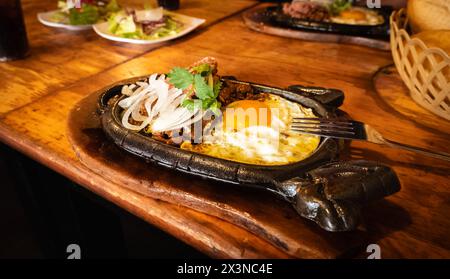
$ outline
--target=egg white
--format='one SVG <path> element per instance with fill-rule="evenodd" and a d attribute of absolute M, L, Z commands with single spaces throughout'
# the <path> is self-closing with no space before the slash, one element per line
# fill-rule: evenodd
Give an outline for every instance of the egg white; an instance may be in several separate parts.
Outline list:
<path fill-rule="evenodd" d="M 285 99 L 276 95 L 268 94 L 268 98 L 264 100 L 265 104 L 270 107 L 271 119 L 271 123 L 270 127 L 264 126 L 251 126 L 237 130 L 222 129 L 219 125 L 216 129 L 212 137 L 207 139 L 202 143 L 194 145 L 189 142 L 184 142 L 181 146 L 181 148 L 201 153 L 215 157 L 243 163 L 261 165 L 283 165 L 300 161 L 310 156 L 317 148 L 320 142 L 320 137 L 311 135 L 301 134 L 290 131 L 291 122 L 294 117 L 316 117 L 311 109 L 303 107 L 298 104 Z"/>
<path fill-rule="evenodd" d="M 379 25 L 384 23 L 384 19 L 380 14 L 375 11 L 370 10 L 364 8 L 354 7 L 349 9 L 353 10 L 360 11 L 364 13 L 365 15 L 365 19 L 363 20 L 359 20 L 344 18 L 340 15 L 334 16 L 330 18 L 331 22 L 342 24 L 357 25 L 371 25 L 369 26 Z"/>

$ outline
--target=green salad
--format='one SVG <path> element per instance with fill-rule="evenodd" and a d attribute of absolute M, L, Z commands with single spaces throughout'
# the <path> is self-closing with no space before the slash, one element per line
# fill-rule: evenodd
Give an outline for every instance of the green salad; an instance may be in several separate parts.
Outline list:
<path fill-rule="evenodd" d="M 162 8 L 155 8 L 157 9 L 134 10 L 127 9 L 111 14 L 108 20 L 108 31 L 115 35 L 126 38 L 149 40 L 157 39 L 177 34 L 181 31 L 183 24 L 172 16 L 164 14 Z"/>
<path fill-rule="evenodd" d="M 98 23 L 98 22 L 107 20 L 109 16 L 113 13 L 120 11 L 121 9 L 116 0 L 72 0 L 68 1 L 62 0 L 58 2 L 58 7 L 59 11 L 53 15 L 52 20 L 56 22 L 69 24 L 72 25 L 88 25 Z"/>

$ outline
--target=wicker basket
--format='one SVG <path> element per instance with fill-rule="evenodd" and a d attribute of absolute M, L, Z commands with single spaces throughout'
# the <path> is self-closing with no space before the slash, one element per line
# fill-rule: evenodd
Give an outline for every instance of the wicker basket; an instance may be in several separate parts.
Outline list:
<path fill-rule="evenodd" d="M 391 36 L 390 40 L 391 44 L 391 50 L 396 67 L 403 81 L 407 86 L 414 101 L 434 113 L 450 121 L 450 58 L 448 54 L 441 49 L 435 48 L 428 48 L 422 40 L 415 38 L 411 39 L 405 28 L 408 20 L 404 8 L 398 11 L 394 11 L 390 18 Z"/>

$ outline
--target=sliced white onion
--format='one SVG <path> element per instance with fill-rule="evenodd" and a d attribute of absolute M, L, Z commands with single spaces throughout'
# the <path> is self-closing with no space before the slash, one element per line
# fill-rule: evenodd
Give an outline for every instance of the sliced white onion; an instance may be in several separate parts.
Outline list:
<path fill-rule="evenodd" d="M 176 99 L 183 93 L 181 89 L 173 88 L 169 90 L 167 99 L 164 104 L 159 109 L 159 111 L 164 112 L 167 110 L 169 110 L 169 111 L 174 109 L 179 105 L 181 101 L 176 104 Z"/>
<path fill-rule="evenodd" d="M 131 117 L 136 121 L 143 121 L 147 120 L 148 116 L 148 111 L 144 104 L 144 106 L 146 113 L 147 114 L 141 114 L 142 103 L 144 103 L 145 104 L 150 97 L 147 96 L 143 101 L 144 102 L 140 102 L 141 104 L 134 109 L 131 114 Z"/>
<path fill-rule="evenodd" d="M 140 81 L 136 82 L 136 86 L 137 85 L 141 87 L 147 87 L 149 84 L 146 82 L 138 82 Z"/>
<path fill-rule="evenodd" d="M 156 103 L 153 108 L 155 116 L 163 107 L 167 106 L 168 94 L 168 88 L 169 86 L 165 81 L 157 80 L 152 83 L 153 88 L 154 87 L 158 97 Z"/>
<path fill-rule="evenodd" d="M 179 95 L 181 96 L 176 97 L 170 104 L 166 109 L 167 111 L 171 111 L 175 110 L 178 106 L 180 106 L 181 103 L 184 98 L 184 95 Z"/>
<path fill-rule="evenodd" d="M 138 132 L 140 126 L 129 123 L 129 118 L 132 112 L 139 104 L 140 103 L 136 102 L 126 109 L 123 115 L 122 120 L 122 125 L 126 128 L 132 130 L 137 130 Z"/>
<path fill-rule="evenodd" d="M 155 81 L 158 76 L 158 74 L 154 73 L 156 74 L 152 74 L 149 78 L 149 83 L 153 82 L 154 81 Z"/>
<path fill-rule="evenodd" d="M 158 118 L 155 122 L 153 127 L 158 130 L 162 129 L 164 127 L 168 127 L 179 122 L 179 121 L 183 121 L 187 118 L 193 115 L 190 111 L 182 107 L 179 107 L 172 111 L 165 111 L 164 113 L 160 114 Z"/>
<path fill-rule="evenodd" d="M 123 108 L 124 112 L 122 118 L 122 124 L 125 128 L 136 131 L 139 131 L 150 125 L 152 132 L 159 132 L 176 130 L 190 125 L 202 119 L 204 113 L 202 110 L 196 109 L 192 112 L 185 108 L 180 106 L 181 102 L 185 97 L 182 90 L 174 87 L 169 89 L 169 85 L 165 80 L 165 75 L 161 75 L 153 74 L 148 78 L 148 82 L 137 82 L 131 85 L 125 85 L 122 89 L 122 93 L 128 97 L 119 102 L 119 106 Z M 140 124 L 131 124 L 130 121 L 138 122 Z M 144 107 L 145 112 L 141 112 Z"/>
<path fill-rule="evenodd" d="M 118 103 L 119 106 L 123 108 L 127 108 L 131 106 L 138 101 L 145 97 L 145 94 L 153 90 L 151 87 L 147 87 L 140 92 L 122 100 Z"/>
<path fill-rule="evenodd" d="M 152 111 L 152 106 L 156 100 L 158 95 L 154 94 L 148 98 L 144 105 L 146 109 L 148 116 L 149 119 L 152 120 L 154 116 L 155 115 L 153 109 Z"/>
<path fill-rule="evenodd" d="M 188 127 L 194 123 L 201 120 L 203 118 L 204 114 L 199 110 L 194 116 L 188 119 L 184 122 L 172 126 L 167 128 L 167 129 L 171 131 L 174 130 L 178 130 L 185 127 Z"/>

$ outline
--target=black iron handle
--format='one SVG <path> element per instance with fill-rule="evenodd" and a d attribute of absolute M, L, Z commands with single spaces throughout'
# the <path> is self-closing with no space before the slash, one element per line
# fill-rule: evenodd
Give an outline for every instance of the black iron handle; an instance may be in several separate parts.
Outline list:
<path fill-rule="evenodd" d="M 347 231 L 354 230 L 358 224 L 360 219 L 361 208 L 369 203 L 400 191 L 400 183 L 394 171 L 388 167 L 374 162 L 362 161 L 348 161 L 346 162 L 334 162 L 319 167 L 306 173 L 305 176 L 295 178 L 279 183 L 278 187 L 288 201 L 292 203 L 297 212 L 303 217 L 311 220 L 327 231 Z"/>
<path fill-rule="evenodd" d="M 288 87 L 288 90 L 292 91 L 305 96 L 313 99 L 321 103 L 329 108 L 335 109 L 339 107 L 343 104 L 344 98 L 344 94 L 341 90 L 335 89 L 331 89 L 319 87 L 311 87 L 299 85 L 292 85 Z"/>

